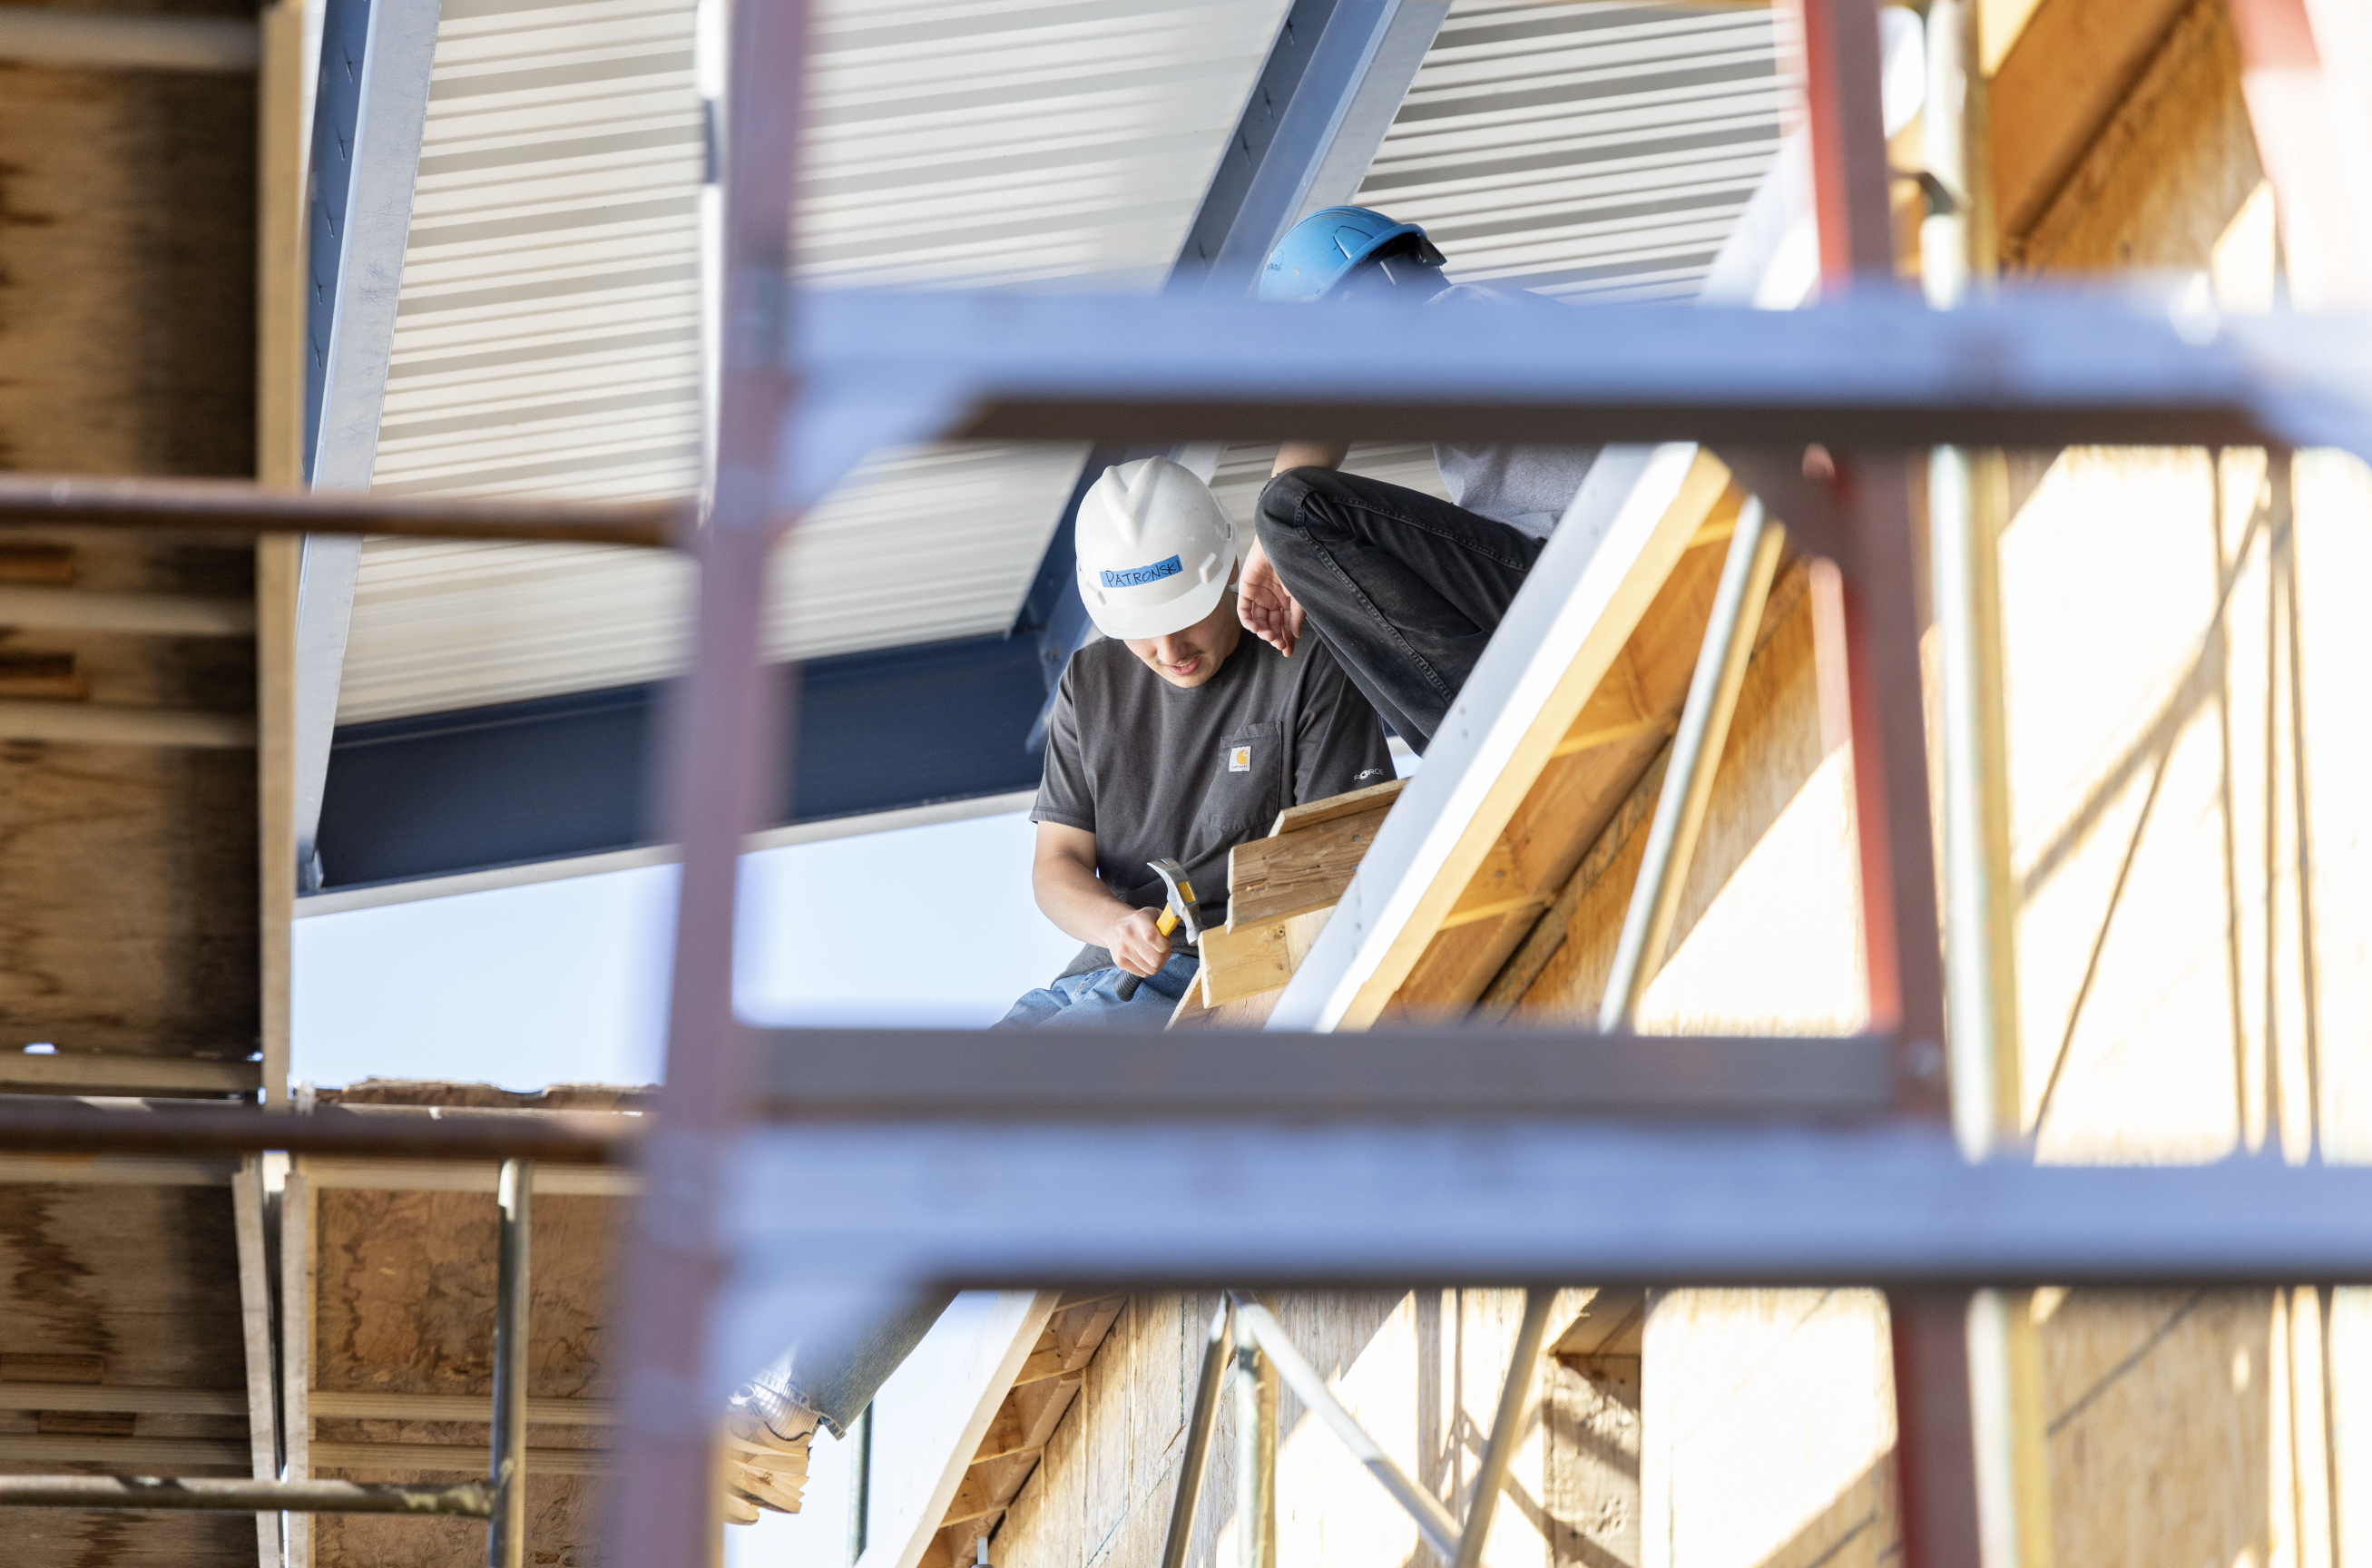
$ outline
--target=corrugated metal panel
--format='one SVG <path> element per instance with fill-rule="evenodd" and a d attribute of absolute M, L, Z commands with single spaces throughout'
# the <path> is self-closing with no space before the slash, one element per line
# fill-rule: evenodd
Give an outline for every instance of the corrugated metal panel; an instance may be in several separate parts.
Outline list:
<path fill-rule="evenodd" d="M 692 8 L 680 0 L 447 0 L 376 484 L 413 494 L 482 492 L 622 496 L 690 492 L 700 475 L 698 204 L 704 154 L 692 70 Z M 819 7 L 800 222 L 801 273 L 836 284 L 1153 286 L 1168 270 L 1284 11 L 1285 0 L 958 0 L 898 5 L 841 0 Z M 348 723 L 651 679 L 679 663 L 689 576 L 680 563 L 599 549 L 373 541 L 366 548 L 340 711 Z M 778 656 L 818 655 L 994 631 L 1010 621 L 1072 482 L 1083 447 L 969 447 L 883 455 L 838 490 L 782 554 L 769 645 Z"/>
<path fill-rule="evenodd" d="M 690 70 L 691 9 L 676 0 L 448 0 L 378 474 L 388 487 L 625 495 L 691 489 L 698 473 L 696 199 L 703 153 Z M 1282 12 L 1285 0 L 960 0 L 888 6 L 843 0 L 821 6 L 801 231 L 803 273 L 838 284 L 1151 286 L 1168 266 Z M 1425 224 L 1450 256 L 1452 275 L 1574 297 L 1690 296 L 1774 154 L 1792 81 L 1775 74 L 1771 15 L 1755 9 L 1459 0 L 1438 37 L 1355 199 Z M 366 552 L 341 716 L 356 721 L 648 679 L 677 664 L 688 578 L 680 564 L 594 549 L 374 542 Z M 1076 470 L 1078 448 L 967 447 L 884 455 L 834 494 L 783 554 L 770 649 L 782 657 L 990 632 L 1010 618 Z M 1232 448 L 1219 476 L 1222 497 L 1247 522 L 1273 446 Z M 1441 494 L 1426 451 L 1361 447 L 1354 470 Z"/>
<path fill-rule="evenodd" d="M 1622 0 L 1543 5 L 1459 0 L 1434 42 L 1354 200 L 1424 226 L 1448 255 L 1451 278 L 1573 298 L 1691 298 L 1773 157 L 1797 82 L 1776 74 L 1772 17 L 1767 10 L 1626 4 Z M 1344 469 L 1448 499 L 1429 446 L 1356 445 Z M 1274 444 L 1230 446 L 1213 484 L 1239 523 L 1249 523 L 1277 449 Z"/>
<path fill-rule="evenodd" d="M 1625 4 L 1619 0 L 1543 5 L 1459 0 L 1437 37 L 1355 199 L 1424 226 L 1447 254 L 1454 279 L 1531 289 L 1552 296 L 1646 299 L 1691 297 L 1774 155 L 1796 80 L 1776 74 L 1773 21 L 1769 10 Z"/>

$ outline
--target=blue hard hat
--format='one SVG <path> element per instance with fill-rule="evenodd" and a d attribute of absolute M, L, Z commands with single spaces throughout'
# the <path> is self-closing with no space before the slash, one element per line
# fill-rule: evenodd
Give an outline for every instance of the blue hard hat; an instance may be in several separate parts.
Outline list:
<path fill-rule="evenodd" d="M 1363 262 L 1406 236 L 1431 246 L 1421 226 L 1398 222 L 1384 214 L 1355 205 L 1322 208 L 1297 222 L 1275 246 L 1258 282 L 1257 296 L 1262 302 L 1308 303 L 1323 297 Z"/>

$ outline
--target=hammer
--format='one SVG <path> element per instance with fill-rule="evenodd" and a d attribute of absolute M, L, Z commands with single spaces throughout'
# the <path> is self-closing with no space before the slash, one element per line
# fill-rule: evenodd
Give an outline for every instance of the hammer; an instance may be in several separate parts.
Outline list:
<path fill-rule="evenodd" d="M 1182 865 L 1174 858 L 1163 858 L 1145 863 L 1160 877 L 1169 893 L 1167 904 L 1157 922 L 1157 929 L 1165 937 L 1183 924 L 1188 945 L 1198 945 L 1203 930 L 1197 918 L 1198 903 Z M 1115 996 L 1123 1002 L 1134 998 L 1142 978 L 1126 972 L 1113 989 Z"/>

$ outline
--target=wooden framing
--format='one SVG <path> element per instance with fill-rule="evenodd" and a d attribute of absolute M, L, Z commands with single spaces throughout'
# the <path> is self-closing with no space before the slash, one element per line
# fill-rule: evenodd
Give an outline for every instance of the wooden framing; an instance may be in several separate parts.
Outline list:
<path fill-rule="evenodd" d="M 1738 501 L 1718 459 L 1691 445 L 1609 450 L 1556 535 L 1444 728 L 1276 1009 L 1296 1027 L 1366 1028 L 1384 1016 L 1472 1003 L 1558 892 L 1662 742 L 1662 727 L 1680 708 L 1718 570 L 1719 521 Z M 1654 628 L 1633 643 L 1653 611 Z"/>
<path fill-rule="evenodd" d="M 286 1480 L 312 1480 L 314 1473 L 310 1451 L 313 1419 L 309 1405 L 313 1371 L 317 1215 L 310 1179 L 293 1168 L 284 1182 L 281 1208 L 281 1309 L 282 1407 L 285 1420 L 283 1445 Z M 315 1518 L 308 1514 L 283 1515 L 285 1568 L 310 1568 L 314 1561 Z"/>
<path fill-rule="evenodd" d="M 278 1411 L 272 1319 L 272 1299 L 267 1263 L 264 1181 L 262 1159 L 250 1156 L 231 1179 L 238 1266 L 242 1332 L 246 1360 L 246 1384 L 251 1476 L 260 1481 L 276 1480 L 278 1472 Z M 271 1514 L 255 1516 L 260 1568 L 273 1568 L 280 1556 L 280 1520 Z"/>
<path fill-rule="evenodd" d="M 1004 1515 L 1036 1471 L 1046 1448 L 1082 1388 L 1089 1365 L 1126 1306 L 1125 1295 L 1062 1297 L 997 1405 L 932 1539 L 920 1557 L 920 1568 L 962 1568 L 972 1561 L 974 1538 L 993 1534 Z"/>

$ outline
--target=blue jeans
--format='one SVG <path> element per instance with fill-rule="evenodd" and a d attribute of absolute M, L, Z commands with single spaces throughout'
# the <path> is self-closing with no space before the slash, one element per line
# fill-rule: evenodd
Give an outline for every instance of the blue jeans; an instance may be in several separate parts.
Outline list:
<path fill-rule="evenodd" d="M 1123 1002 L 1114 990 L 1128 972 L 1117 968 L 1103 968 L 1061 978 L 1019 998 L 995 1027 L 1002 1028 L 1112 1028 L 1157 1030 L 1163 1028 L 1199 970 L 1199 958 L 1180 939 L 1162 970 L 1142 981 L 1134 997 Z"/>
<path fill-rule="evenodd" d="M 753 1379 L 815 1412 L 834 1436 L 842 1435 L 937 1319 L 957 1293 L 937 1290 L 913 1299 L 904 1308 L 843 1338 L 787 1349 Z M 1161 1029 L 1197 972 L 1200 958 L 1181 943 L 1159 972 L 1142 981 L 1134 997 L 1122 1002 L 1113 991 L 1126 971 L 1107 967 L 1061 978 L 1021 997 L 996 1028 Z"/>

